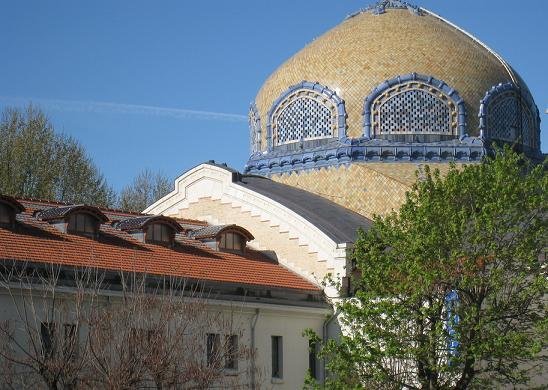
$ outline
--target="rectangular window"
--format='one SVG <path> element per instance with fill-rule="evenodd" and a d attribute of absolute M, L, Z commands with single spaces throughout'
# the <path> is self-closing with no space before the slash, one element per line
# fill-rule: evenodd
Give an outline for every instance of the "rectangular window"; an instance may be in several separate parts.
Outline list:
<path fill-rule="evenodd" d="M 54 353 L 55 341 L 55 332 L 56 328 L 55 323 L 50 323 L 42 322 L 40 328 L 40 338 L 43 356 L 50 356 Z"/>
<path fill-rule="evenodd" d="M 92 235 L 96 233 L 97 229 L 97 223 L 95 219 L 91 216 L 83 213 L 78 213 L 76 214 L 72 214 L 69 218 L 68 227 L 68 231 L 75 233 L 83 233 L 87 235 Z"/>
<path fill-rule="evenodd" d="M 272 346 L 272 378 L 283 379 L 283 340 L 282 336 L 271 336 Z"/>
<path fill-rule="evenodd" d="M 316 367 L 317 363 L 316 354 L 316 343 L 310 339 L 309 344 L 309 371 L 312 378 L 317 379 L 317 371 Z"/>
<path fill-rule="evenodd" d="M 10 224 L 12 219 L 11 214 L 12 216 L 12 213 L 10 209 L 6 206 L 0 203 L 0 224 Z"/>
<path fill-rule="evenodd" d="M 211 333 L 207 335 L 207 366 L 219 366 L 220 335 Z"/>
<path fill-rule="evenodd" d="M 78 350 L 78 342 L 79 344 L 78 332 L 75 324 L 64 324 L 64 333 L 63 352 L 66 357 L 73 357 L 77 354 Z"/>
<path fill-rule="evenodd" d="M 238 335 L 226 335 L 226 347 L 225 364 L 225 368 L 235 370 L 238 368 Z"/>

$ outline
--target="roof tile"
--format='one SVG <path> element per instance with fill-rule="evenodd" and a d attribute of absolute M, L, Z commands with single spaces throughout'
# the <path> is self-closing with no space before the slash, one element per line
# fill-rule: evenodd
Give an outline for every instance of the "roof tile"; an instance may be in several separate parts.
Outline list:
<path fill-rule="evenodd" d="M 320 292 L 317 286 L 271 260 L 259 252 L 248 249 L 244 255 L 216 251 L 199 242 L 180 234 L 176 235 L 176 245 L 171 248 L 140 242 L 126 232 L 117 229 L 107 224 L 102 224 L 98 238 L 94 239 L 83 236 L 62 233 L 46 222 L 37 219 L 32 216 L 32 208 L 21 201 L 28 209 L 17 216 L 18 223 L 15 229 L 0 228 L 0 259 L 52 263 L 73 266 L 86 266 L 112 270 L 172 276 L 208 281 L 212 281 Z M 39 203 L 34 201 L 32 207 L 39 208 Z"/>

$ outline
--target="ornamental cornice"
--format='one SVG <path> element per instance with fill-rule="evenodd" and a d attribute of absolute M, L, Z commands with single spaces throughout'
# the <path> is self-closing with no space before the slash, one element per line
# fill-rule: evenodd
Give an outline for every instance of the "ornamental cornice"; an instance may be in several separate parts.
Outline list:
<path fill-rule="evenodd" d="M 381 0 L 376 3 L 365 8 L 359 10 L 347 16 L 347 20 L 348 19 L 363 13 L 370 13 L 374 15 L 381 15 L 385 13 L 389 9 L 407 9 L 413 14 L 417 16 L 422 16 L 424 14 L 421 8 L 415 5 L 405 1 L 399 0 Z"/>

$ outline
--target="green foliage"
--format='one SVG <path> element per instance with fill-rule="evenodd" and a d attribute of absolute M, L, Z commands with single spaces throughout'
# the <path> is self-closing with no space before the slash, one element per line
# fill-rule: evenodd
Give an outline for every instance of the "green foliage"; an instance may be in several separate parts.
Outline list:
<path fill-rule="evenodd" d="M 337 341 L 332 340 L 323 345 L 321 355 L 328 358 L 328 369 L 331 374 L 326 387 L 330 389 L 366 388 L 371 389 L 442 389 L 497 388 L 503 384 L 525 384 L 532 373 L 530 369 L 542 362 L 541 349 L 546 347 L 546 277 L 544 260 L 546 247 L 547 179 L 544 165 L 533 165 L 508 147 L 482 163 L 452 168 L 445 178 L 427 167 L 398 212 L 376 220 L 369 231 L 360 233 L 352 256 L 360 276 L 354 280 L 355 296 L 344 300 L 338 305 L 344 335 Z M 459 298 L 449 314 L 446 296 L 455 291 Z M 449 340 L 459 341 L 458 348 L 450 347 Z"/>
<path fill-rule="evenodd" d="M 20 197 L 37 198 L 74 203 L 83 203 L 104 206 L 112 206 L 115 200 L 115 194 L 86 153 L 83 147 L 71 137 L 56 134 L 51 124 L 43 112 L 30 105 L 25 111 L 17 109 L 5 109 L 0 124 L 0 193 Z"/>
<path fill-rule="evenodd" d="M 155 173 L 147 169 L 140 172 L 130 185 L 126 186 L 122 191 L 120 195 L 119 206 L 121 209 L 129 211 L 140 212 L 150 205 L 170 192 L 172 188 L 170 181 L 164 176 L 158 172 Z"/>

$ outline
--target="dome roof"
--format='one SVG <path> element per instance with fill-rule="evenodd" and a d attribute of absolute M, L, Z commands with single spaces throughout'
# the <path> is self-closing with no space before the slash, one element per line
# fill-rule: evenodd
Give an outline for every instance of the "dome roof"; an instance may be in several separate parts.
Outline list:
<path fill-rule="evenodd" d="M 512 82 L 526 89 L 519 77 L 499 56 L 475 38 L 431 12 L 421 9 L 415 13 L 407 9 L 387 8 L 385 13 L 378 14 L 368 9 L 351 16 L 334 28 L 313 41 L 283 64 L 269 77 L 260 90 L 255 101 L 261 120 L 263 143 L 266 135 L 267 115 L 273 103 L 289 87 L 302 81 L 318 82 L 334 91 L 345 101 L 347 116 L 347 132 L 349 137 L 361 137 L 362 131 L 364 100 L 378 86 L 384 81 L 401 75 L 416 73 L 431 76 L 444 82 L 457 91 L 464 100 L 467 114 L 467 132 L 471 135 L 478 135 L 478 114 L 480 102 L 488 90 L 499 83 Z"/>
<path fill-rule="evenodd" d="M 250 126 L 251 156 L 246 167 L 247 172 L 268 175 L 274 173 L 375 160 L 404 161 L 429 160 L 433 161 L 480 160 L 492 142 L 516 143 L 531 156 L 540 156 L 540 123 L 539 112 L 527 87 L 518 74 L 496 53 L 471 35 L 434 13 L 399 0 L 381 0 L 375 5 L 351 15 L 340 24 L 313 41 L 284 63 L 266 80 L 250 109 Z"/>

